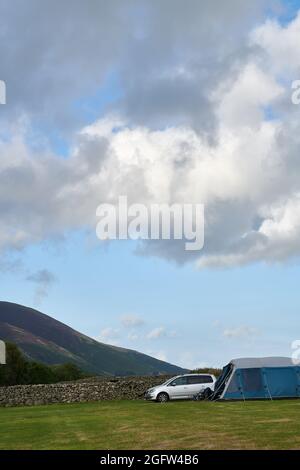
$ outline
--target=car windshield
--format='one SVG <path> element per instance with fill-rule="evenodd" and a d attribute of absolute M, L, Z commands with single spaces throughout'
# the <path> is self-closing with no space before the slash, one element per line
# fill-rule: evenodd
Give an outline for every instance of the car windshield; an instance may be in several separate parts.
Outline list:
<path fill-rule="evenodd" d="M 167 380 L 163 383 L 160 385 L 163 386 L 169 384 L 170 382 L 176 378 L 177 377 L 172 377 L 172 378 Z"/>

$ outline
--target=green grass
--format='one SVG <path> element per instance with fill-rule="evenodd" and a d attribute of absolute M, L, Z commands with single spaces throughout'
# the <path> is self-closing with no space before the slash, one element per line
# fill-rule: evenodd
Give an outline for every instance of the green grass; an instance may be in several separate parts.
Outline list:
<path fill-rule="evenodd" d="M 11 408 L 0 408 L 0 449 L 101 449 L 105 450 L 128 449 L 170 449 L 174 450 L 191 449 L 300 449 L 300 401 L 296 400 L 275 401 L 215 403 L 207 402 L 174 402 L 163 404 L 140 401 L 117 401 L 77 404 Z"/>

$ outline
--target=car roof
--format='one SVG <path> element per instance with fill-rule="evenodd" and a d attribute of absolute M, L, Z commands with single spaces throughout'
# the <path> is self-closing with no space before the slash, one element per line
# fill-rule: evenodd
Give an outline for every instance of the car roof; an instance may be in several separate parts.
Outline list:
<path fill-rule="evenodd" d="M 210 376 L 214 374 L 208 373 L 190 373 L 188 374 L 182 374 L 185 376 L 192 376 L 197 375 L 198 377 L 198 375 L 202 376 L 204 375 L 208 375 Z"/>
<path fill-rule="evenodd" d="M 174 378 L 189 376 L 208 376 L 206 375 L 214 377 L 214 375 L 210 373 L 188 373 L 186 374 L 182 374 L 175 377 Z"/>

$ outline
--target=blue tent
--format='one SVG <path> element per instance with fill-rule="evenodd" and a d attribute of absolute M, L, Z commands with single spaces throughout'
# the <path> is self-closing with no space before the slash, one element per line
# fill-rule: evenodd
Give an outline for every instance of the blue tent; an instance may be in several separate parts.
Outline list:
<path fill-rule="evenodd" d="M 300 366 L 294 363 L 291 358 L 281 357 L 267 357 L 265 358 L 241 358 L 232 360 L 228 365 L 224 367 L 221 375 L 218 379 L 215 386 L 215 390 L 211 398 L 213 400 L 235 400 L 258 399 L 295 398 L 300 397 Z"/>

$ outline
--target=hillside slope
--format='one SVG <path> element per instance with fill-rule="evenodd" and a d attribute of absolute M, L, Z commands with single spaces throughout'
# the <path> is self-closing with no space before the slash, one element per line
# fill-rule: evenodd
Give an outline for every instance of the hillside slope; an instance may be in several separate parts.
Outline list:
<path fill-rule="evenodd" d="M 136 351 L 100 343 L 74 330 L 68 326 L 36 310 L 16 304 L 7 302 L 0 302 L 0 339 L 13 342 L 17 345 L 29 359 L 38 361 L 48 364 L 56 364 L 70 362 L 77 364 L 81 369 L 95 374 L 110 375 L 141 375 L 164 374 L 177 374 L 185 371 L 176 366 L 154 358 Z"/>

